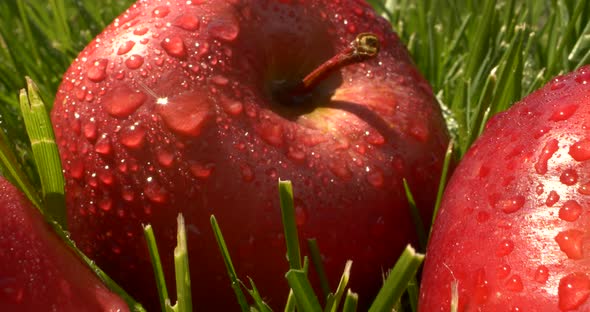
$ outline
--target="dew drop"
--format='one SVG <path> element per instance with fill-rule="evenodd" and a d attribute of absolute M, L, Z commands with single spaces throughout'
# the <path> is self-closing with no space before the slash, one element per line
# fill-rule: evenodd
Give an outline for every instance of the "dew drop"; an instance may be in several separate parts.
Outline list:
<path fill-rule="evenodd" d="M 126 60 L 125 61 L 125 65 L 130 69 L 136 69 L 142 66 L 144 62 L 144 58 L 142 56 L 135 54 L 131 56 Z"/>
<path fill-rule="evenodd" d="M 565 104 L 567 105 L 562 105 L 556 110 L 555 110 L 548 120 L 552 121 L 563 121 L 568 119 L 574 114 L 578 107 L 578 105 L 576 104 Z"/>
<path fill-rule="evenodd" d="M 149 177 L 146 185 L 144 189 L 144 193 L 149 200 L 154 203 L 161 204 L 166 203 L 166 202 L 168 198 L 168 192 L 162 187 L 153 179 Z"/>
<path fill-rule="evenodd" d="M 590 195 L 590 182 L 587 182 L 579 187 L 578 190 L 579 193 L 585 195 Z"/>
<path fill-rule="evenodd" d="M 373 186 L 377 188 L 382 187 L 384 183 L 384 176 L 383 172 L 379 169 L 375 168 L 368 173 L 366 177 L 368 182 Z"/>
<path fill-rule="evenodd" d="M 167 168 L 171 167 L 174 162 L 174 154 L 168 150 L 164 148 L 158 148 L 156 152 L 156 157 L 158 161 L 158 163 Z"/>
<path fill-rule="evenodd" d="M 501 241 L 499 246 L 496 251 L 496 255 L 500 257 L 505 256 L 511 253 L 514 249 L 514 243 L 510 240 L 506 239 L 506 240 Z"/>
<path fill-rule="evenodd" d="M 345 161 L 341 159 L 333 159 L 329 162 L 328 167 L 331 172 L 338 177 L 346 180 L 351 178 L 352 174 Z"/>
<path fill-rule="evenodd" d="M 157 6 L 152 12 L 152 16 L 155 17 L 161 18 L 165 17 L 169 14 L 170 10 L 169 7 L 165 6 Z"/>
<path fill-rule="evenodd" d="M 123 55 L 129 52 L 135 45 L 135 41 L 129 40 L 125 42 L 119 47 L 119 48 L 117 52 L 118 55 Z"/>
<path fill-rule="evenodd" d="M 561 278 L 558 288 L 559 308 L 562 310 L 573 310 L 578 308 L 585 303 L 590 295 L 590 280 L 585 273 L 580 272 L 576 272 Z"/>
<path fill-rule="evenodd" d="M 127 117 L 137 110 L 147 99 L 147 95 L 139 91 L 133 91 L 126 86 L 122 86 L 118 88 L 113 90 L 106 95 L 103 99 L 103 104 L 107 113 L 114 117 L 122 118 Z"/>
<path fill-rule="evenodd" d="M 305 151 L 302 148 L 294 146 L 289 146 L 287 153 L 287 157 L 292 160 L 299 163 L 305 161 L 306 157 Z"/>
<path fill-rule="evenodd" d="M 590 80 L 590 70 L 589 72 L 586 68 L 582 68 L 577 72 L 575 77 L 574 80 L 578 83 L 583 84 L 587 84 Z"/>
<path fill-rule="evenodd" d="M 375 131 L 370 131 L 372 132 L 367 132 L 364 137 L 365 141 L 370 144 L 375 145 L 382 145 L 385 143 L 385 139 L 379 132 Z"/>
<path fill-rule="evenodd" d="M 187 53 L 185 45 L 183 40 L 179 36 L 175 36 L 170 38 L 165 38 L 165 39 L 161 41 L 161 45 L 164 50 L 165 50 L 167 54 L 174 57 L 181 58 L 185 57 Z"/>
<path fill-rule="evenodd" d="M 99 59 L 90 64 L 90 65 L 87 69 L 87 78 L 92 81 L 95 82 L 100 82 L 102 81 L 107 77 L 106 70 L 108 64 L 108 60 L 106 59 Z"/>
<path fill-rule="evenodd" d="M 168 99 L 167 103 L 157 105 L 156 110 L 162 118 L 164 122 L 170 129 L 178 134 L 196 137 L 201 133 L 201 130 L 206 121 L 211 117 L 209 103 L 207 99 L 199 96 L 194 96 L 193 93 L 187 93 Z"/>
<path fill-rule="evenodd" d="M 590 158 L 590 139 L 586 138 L 577 142 L 570 146 L 569 153 L 570 156 L 574 159 L 578 161 L 582 161 L 589 160 Z"/>
<path fill-rule="evenodd" d="M 135 192 L 130 188 L 132 187 L 124 186 L 121 192 L 122 199 L 128 202 L 132 202 L 135 198 Z"/>
<path fill-rule="evenodd" d="M 224 76 L 220 75 L 213 75 L 215 76 L 211 77 L 211 82 L 218 85 L 223 86 L 227 85 L 229 81 L 229 79 Z"/>
<path fill-rule="evenodd" d="M 578 176 L 577 172 L 573 169 L 567 169 L 562 172 L 562 173 L 560 177 L 560 181 L 564 184 L 570 186 L 575 184 L 578 180 Z"/>
<path fill-rule="evenodd" d="M 103 184 L 108 185 L 112 185 L 114 181 L 114 176 L 112 172 L 108 166 L 101 168 L 97 171 L 98 177 Z"/>
<path fill-rule="evenodd" d="M 97 141 L 95 145 L 95 151 L 98 153 L 102 155 L 108 155 L 112 152 L 112 148 L 109 136 L 103 135 Z"/>
<path fill-rule="evenodd" d="M 78 180 L 82 178 L 84 171 L 84 165 L 83 161 L 79 159 L 74 159 L 70 164 L 70 168 L 68 172 L 72 177 L 73 178 Z"/>
<path fill-rule="evenodd" d="M 556 139 L 552 139 L 546 143 L 537 162 L 536 162 L 534 166 L 537 173 L 539 174 L 543 174 L 547 173 L 547 166 L 548 161 L 554 154 L 558 149 L 558 142 Z"/>
<path fill-rule="evenodd" d="M 99 208 L 104 211 L 106 212 L 111 210 L 112 206 L 113 203 L 111 198 L 107 196 L 106 196 L 100 200 L 99 203 Z"/>
<path fill-rule="evenodd" d="M 549 275 L 549 271 L 547 267 L 543 265 L 541 265 L 536 269 L 535 273 L 534 278 L 536 282 L 543 284 L 548 280 Z"/>
<path fill-rule="evenodd" d="M 480 223 L 482 223 L 488 221 L 490 218 L 491 217 L 489 213 L 485 211 L 479 211 L 476 216 L 476 220 Z"/>
<path fill-rule="evenodd" d="M 551 207 L 560 200 L 560 196 L 556 191 L 552 190 L 548 195 L 545 204 L 547 205 L 545 206 Z"/>
<path fill-rule="evenodd" d="M 240 167 L 242 178 L 245 182 L 250 182 L 254 180 L 254 173 L 253 168 L 246 164 L 241 164 Z"/>
<path fill-rule="evenodd" d="M 190 170 L 193 176 L 199 179 L 206 179 L 210 177 L 214 169 L 215 165 L 211 163 L 205 164 L 205 165 L 198 163 L 194 163 L 190 165 Z M 242 169 L 242 174 L 244 173 Z"/>
<path fill-rule="evenodd" d="M 525 200 L 524 196 L 515 196 L 515 197 L 507 199 L 501 199 L 496 202 L 494 206 L 497 209 L 499 209 L 506 213 L 512 213 L 517 211 L 522 208 L 525 202 Z"/>
<path fill-rule="evenodd" d="M 226 19 L 220 19 L 211 22 L 208 26 L 208 32 L 212 37 L 226 41 L 232 41 L 236 39 L 239 33 L 239 28 L 238 24 L 236 20 L 232 18 Z"/>
<path fill-rule="evenodd" d="M 128 148 L 134 149 L 139 148 L 143 145 L 146 133 L 143 127 L 136 125 L 131 126 L 123 129 L 119 134 L 119 142 L 123 145 Z"/>
<path fill-rule="evenodd" d="M 221 101 L 221 105 L 224 111 L 229 114 L 232 115 L 236 116 L 242 113 L 243 109 L 243 105 L 242 102 L 228 98 L 224 97 Z"/>
<path fill-rule="evenodd" d="M 188 31 L 194 31 L 198 29 L 200 25 L 199 19 L 193 15 L 189 14 L 183 14 L 176 19 L 174 23 L 174 26 L 176 26 Z"/>
<path fill-rule="evenodd" d="M 573 259 L 583 259 L 583 250 L 582 245 L 584 232 L 577 230 L 566 230 L 559 233 L 555 238 L 555 240 L 558 244 L 561 250 L 566 254 L 568 258 Z"/>
<path fill-rule="evenodd" d="M 284 138 L 283 137 L 283 126 L 279 124 L 276 124 L 268 122 L 264 122 L 257 128 L 258 132 L 263 140 L 268 143 L 274 146 L 282 146 Z"/>
<path fill-rule="evenodd" d="M 13 304 L 20 304 L 24 301 L 25 297 L 25 289 L 20 285 L 16 278 L 8 277 L 3 276 L 0 284 L 0 301 L 9 306 Z"/>
<path fill-rule="evenodd" d="M 560 208 L 559 212 L 559 216 L 562 220 L 572 222 L 577 220 L 581 214 L 583 210 L 582 206 L 577 202 L 574 200 L 569 200 L 564 203 L 564 205 Z"/>
<path fill-rule="evenodd" d="M 519 292 L 523 290 L 523 284 L 521 279 L 520 276 L 516 275 L 512 275 L 506 282 L 505 284 L 505 288 L 510 291 L 515 292 Z"/>
<path fill-rule="evenodd" d="M 307 222 L 308 216 L 307 210 L 304 205 L 300 203 L 301 204 L 297 204 L 295 208 L 295 220 L 297 225 L 300 226 L 304 225 Z"/>
<path fill-rule="evenodd" d="M 509 276 L 510 272 L 511 272 L 511 268 L 509 265 L 505 264 L 504 265 L 500 265 L 497 270 L 497 278 L 499 279 L 503 279 Z"/>
<path fill-rule="evenodd" d="M 146 27 L 140 27 L 136 29 L 133 32 L 134 35 L 138 36 L 142 36 L 146 34 L 148 30 L 148 28 Z"/>

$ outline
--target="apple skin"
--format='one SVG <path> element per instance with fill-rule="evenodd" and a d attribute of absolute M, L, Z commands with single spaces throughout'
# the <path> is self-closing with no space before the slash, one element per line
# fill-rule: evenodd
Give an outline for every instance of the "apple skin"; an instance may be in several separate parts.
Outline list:
<path fill-rule="evenodd" d="M 556 78 L 506 111 L 495 116 L 488 123 L 484 132 L 466 154 L 449 181 L 427 250 L 420 297 L 420 311 L 450 311 L 452 281 L 458 282 L 459 311 L 590 311 L 590 305 L 590 238 L 589 234 L 590 214 L 587 208 L 590 204 L 590 158 L 588 121 L 590 117 L 590 67 L 584 67 L 576 71 Z"/>
<path fill-rule="evenodd" d="M 284 275 L 288 271 L 277 188 L 278 178 L 293 181 L 297 219 L 301 238 L 317 238 L 332 287 L 336 286 L 347 258 L 354 261 L 351 285 L 361 296 L 361 305 L 367 305 L 381 285 L 382 273 L 393 265 L 406 244 L 417 241 L 403 189 L 402 177 L 409 181 L 425 221 L 430 219 L 448 137 L 440 109 L 427 82 L 420 75 L 390 24 L 376 14 L 365 1 L 176 1 L 139 1 L 117 19 L 81 52 L 64 76 L 51 114 L 67 181 L 68 222 L 74 241 L 103 269 L 149 309 L 158 309 L 155 283 L 140 224 L 153 224 L 169 285 L 173 285 L 172 251 L 176 241 L 176 214 L 183 212 L 188 226 L 188 242 L 194 301 L 200 310 L 228 310 L 238 308 L 209 223 L 210 214 L 216 215 L 241 278 L 252 277 L 265 299 L 275 308 L 283 306 L 289 290 Z M 372 32 L 380 38 L 381 51 L 375 58 L 345 67 L 329 75 L 309 93 L 281 103 L 272 93 L 282 86 L 293 84 L 351 43 L 360 32 Z"/>
<path fill-rule="evenodd" d="M 22 193 L 4 178 L 0 176 L 0 247 L 0 311 L 106 311 L 117 312 L 129 311 L 125 302 L 118 296 L 110 292 L 94 274 L 59 238 L 37 209 L 32 205 Z"/>

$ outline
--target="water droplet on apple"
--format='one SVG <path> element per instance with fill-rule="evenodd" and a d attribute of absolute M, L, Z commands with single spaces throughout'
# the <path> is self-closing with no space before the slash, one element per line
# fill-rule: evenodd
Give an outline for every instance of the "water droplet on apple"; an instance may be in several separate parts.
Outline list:
<path fill-rule="evenodd" d="M 113 203 L 111 198 L 107 195 L 104 196 L 99 202 L 99 207 L 101 210 L 106 212 L 111 210 L 112 206 Z"/>
<path fill-rule="evenodd" d="M 240 167 L 242 178 L 245 182 L 250 182 L 254 180 L 254 172 L 251 166 L 250 166 L 246 164 L 241 164 Z"/>
<path fill-rule="evenodd" d="M 543 284 L 547 282 L 549 275 L 549 271 L 547 267 L 543 265 L 541 265 L 536 269 L 534 278 L 536 282 Z"/>
<path fill-rule="evenodd" d="M 555 110 L 552 114 L 549 119 L 551 121 L 564 121 L 568 119 L 574 114 L 578 107 L 578 105 L 576 104 L 564 104 L 566 105 L 562 105 Z"/>
<path fill-rule="evenodd" d="M 84 171 L 84 164 L 82 160 L 78 159 L 75 159 L 71 161 L 69 170 L 68 172 L 72 177 L 73 178 L 78 180 L 82 178 Z"/>
<path fill-rule="evenodd" d="M 87 139 L 92 141 L 96 139 L 97 137 L 97 130 L 95 122 L 92 119 L 91 121 L 85 124 L 83 128 L 83 133 L 84 135 Z"/>
<path fill-rule="evenodd" d="M 589 71 L 585 68 L 581 68 L 576 74 L 574 80 L 578 83 L 583 84 L 587 84 L 590 80 L 590 71 Z"/>
<path fill-rule="evenodd" d="M 171 167 L 174 162 L 174 155 L 172 152 L 165 148 L 158 148 L 156 151 L 156 157 L 158 161 L 158 163 L 167 168 Z"/>
<path fill-rule="evenodd" d="M 205 123 L 211 116 L 209 103 L 207 99 L 201 96 L 196 96 L 192 93 L 186 93 L 168 99 L 166 103 L 158 104 L 156 108 L 157 111 L 162 118 L 164 122 L 170 129 L 178 134 L 196 137 L 200 134 L 202 128 Z"/>
<path fill-rule="evenodd" d="M 102 81 L 107 77 L 106 70 L 108 64 L 108 60 L 106 59 L 97 59 L 88 66 L 87 71 L 87 78 L 92 81 L 95 82 L 100 82 Z"/>
<path fill-rule="evenodd" d="M 119 134 L 119 142 L 123 145 L 128 148 L 135 149 L 140 147 L 143 145 L 146 134 L 146 132 L 144 128 L 138 125 L 134 125 L 124 128 Z"/>
<path fill-rule="evenodd" d="M 107 166 L 99 169 L 97 173 L 98 177 L 103 184 L 108 185 L 112 185 L 114 181 L 114 176 L 112 172 L 108 166 Z"/>
<path fill-rule="evenodd" d="M 377 188 L 382 187 L 384 183 L 384 176 L 383 172 L 379 169 L 375 168 L 368 172 L 366 177 L 368 182 L 373 186 Z"/>
<path fill-rule="evenodd" d="M 476 219 L 478 223 L 483 223 L 489 220 L 490 218 L 490 214 L 488 212 L 484 211 L 479 211 L 476 216 Z"/>
<path fill-rule="evenodd" d="M 578 161 L 582 161 L 589 160 L 590 158 L 590 139 L 586 138 L 577 142 L 570 146 L 569 153 L 570 156 L 574 159 Z"/>
<path fill-rule="evenodd" d="M 295 146 L 289 146 L 288 149 L 287 153 L 287 157 L 292 160 L 299 163 L 305 161 L 306 157 L 305 151 L 301 147 Z"/>
<path fill-rule="evenodd" d="M 535 169 L 538 174 L 543 174 L 547 173 L 548 167 L 548 161 L 555 153 L 559 149 L 558 145 L 558 141 L 555 139 L 551 139 L 546 143 L 539 156 L 538 161 L 534 164 Z"/>
<path fill-rule="evenodd" d="M 139 27 L 133 31 L 133 34 L 137 36 L 142 36 L 146 34 L 148 30 L 148 28 L 146 27 Z"/>
<path fill-rule="evenodd" d="M 519 292 L 523 290 L 523 284 L 521 278 L 517 275 L 513 275 L 506 281 L 505 285 L 505 289 L 506 289 L 513 292 Z"/>
<path fill-rule="evenodd" d="M 496 255 L 500 257 L 505 256 L 511 253 L 514 249 L 514 243 L 510 240 L 506 239 L 506 240 L 501 241 L 496 251 Z"/>
<path fill-rule="evenodd" d="M 166 52 L 168 54 L 173 57 L 182 58 L 186 56 L 186 48 L 183 40 L 179 36 L 175 36 L 170 38 L 166 38 L 160 42 L 162 47 Z"/>
<path fill-rule="evenodd" d="M 556 191 L 552 190 L 553 191 L 550 191 L 545 202 L 546 206 L 550 207 L 552 206 L 559 201 L 560 197 L 560 196 Z"/>
<path fill-rule="evenodd" d="M 329 170 L 335 175 L 340 178 L 345 179 L 349 179 L 353 176 L 345 161 L 341 159 L 336 158 L 332 158 L 329 163 L 328 166 Z"/>
<path fill-rule="evenodd" d="M 560 280 L 558 288 L 559 308 L 562 310 L 573 310 L 578 308 L 585 303 L 590 295 L 590 280 L 584 272 L 575 272 L 564 277 Z"/>
<path fill-rule="evenodd" d="M 205 164 L 198 163 L 194 163 L 190 165 L 190 170 L 193 176 L 199 179 L 206 179 L 210 177 L 214 169 L 215 165 L 211 163 Z M 244 174 L 244 169 L 242 169 L 242 174 Z M 253 172 L 252 174 L 252 179 L 253 177 Z M 248 174 L 250 173 L 245 173 Z"/>
<path fill-rule="evenodd" d="M 578 176 L 577 172 L 573 169 L 567 169 L 562 172 L 562 173 L 560 177 L 560 181 L 564 184 L 570 186 L 575 184 L 578 180 Z"/>
<path fill-rule="evenodd" d="M 304 225 L 307 221 L 308 217 L 307 208 L 301 203 L 296 203 L 295 208 L 295 220 L 297 225 L 300 226 Z"/>
<path fill-rule="evenodd" d="M 208 31 L 211 36 L 215 38 L 227 41 L 232 41 L 236 39 L 239 33 L 239 27 L 237 21 L 233 18 L 222 18 L 213 21 L 209 23 L 208 27 Z"/>
<path fill-rule="evenodd" d="M 194 31 L 198 29 L 199 29 L 200 23 L 199 19 L 193 15 L 189 14 L 183 14 L 176 19 L 174 23 L 174 26 L 176 26 L 185 30 L 190 31 Z"/>
<path fill-rule="evenodd" d="M 122 86 L 107 93 L 103 99 L 103 106 L 108 114 L 114 117 L 123 118 L 129 116 L 139 108 L 148 99 L 146 94 L 139 91 L 132 91 L 128 86 Z"/>
<path fill-rule="evenodd" d="M 230 99 L 232 98 L 223 97 L 221 100 L 221 105 L 224 111 L 229 114 L 232 115 L 236 116 L 242 113 L 243 109 L 243 105 L 241 101 Z"/>
<path fill-rule="evenodd" d="M 134 201 L 135 197 L 135 193 L 132 189 L 132 188 L 128 186 L 124 186 L 121 192 L 121 196 L 125 201 L 130 202 Z"/>
<path fill-rule="evenodd" d="M 503 279 L 509 276 L 509 275 L 511 271 L 511 267 L 507 264 L 502 264 L 504 265 L 500 265 L 497 270 L 497 278 L 499 279 Z"/>
<path fill-rule="evenodd" d="M 559 212 L 559 216 L 562 220 L 572 222 L 577 220 L 581 214 L 583 210 L 582 206 L 576 201 L 574 200 L 569 200 L 564 203 L 564 205 L 560 208 Z"/>
<path fill-rule="evenodd" d="M 555 238 L 555 240 L 558 244 L 561 250 L 566 254 L 568 258 L 573 259 L 583 259 L 583 245 L 582 247 L 584 232 L 577 230 L 566 230 L 559 233 Z"/>
<path fill-rule="evenodd" d="M 515 197 L 504 199 L 497 200 L 494 205 L 494 208 L 499 209 L 506 213 L 512 213 L 517 211 L 523 207 L 525 202 L 525 197 L 523 196 L 515 196 Z"/>
<path fill-rule="evenodd" d="M 144 58 L 142 56 L 135 54 L 131 56 L 126 60 L 125 61 L 125 65 L 130 69 L 136 69 L 142 66 L 144 62 Z"/>
<path fill-rule="evenodd" d="M 228 78 L 222 75 L 215 75 L 210 79 L 212 83 L 222 86 L 224 86 L 228 84 L 229 80 Z"/>
<path fill-rule="evenodd" d="M 550 89 L 554 91 L 557 90 L 562 89 L 565 85 L 565 83 L 561 80 L 558 78 L 556 78 L 552 80 L 550 84 Z"/>
<path fill-rule="evenodd" d="M 152 12 L 152 16 L 155 17 L 161 18 L 165 17 L 169 14 L 170 10 L 168 6 L 157 6 Z"/>
<path fill-rule="evenodd" d="M 579 187 L 578 190 L 579 193 L 585 195 L 590 195 L 590 182 L 587 182 Z"/>
<path fill-rule="evenodd" d="M 154 179 L 150 177 L 147 180 L 147 182 L 144 188 L 144 193 L 149 200 L 154 203 L 161 204 L 166 203 L 168 198 L 168 192 Z"/>
<path fill-rule="evenodd" d="M 123 55 L 129 52 L 135 45 L 135 41 L 129 40 L 125 42 L 119 47 L 119 48 L 117 52 L 118 55 Z"/>
<path fill-rule="evenodd" d="M 112 152 L 112 148 L 111 144 L 110 139 L 107 135 L 102 135 L 97 141 L 95 145 L 95 151 L 100 154 L 105 156 L 110 154 Z"/>
<path fill-rule="evenodd" d="M 262 122 L 258 128 L 258 132 L 263 140 L 268 143 L 274 146 L 280 146 L 284 143 L 283 132 L 283 126 L 279 124 L 275 124 L 270 122 Z"/>

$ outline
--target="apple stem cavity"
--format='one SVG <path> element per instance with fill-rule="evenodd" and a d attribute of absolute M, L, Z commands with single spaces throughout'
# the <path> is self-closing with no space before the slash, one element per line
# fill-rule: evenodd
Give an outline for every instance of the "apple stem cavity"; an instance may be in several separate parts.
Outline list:
<path fill-rule="evenodd" d="M 379 38 L 374 33 L 359 33 L 356 37 L 350 44 L 349 46 L 322 64 L 306 76 L 295 88 L 294 93 L 305 93 L 310 91 L 331 72 L 347 65 L 364 61 L 377 55 L 380 47 Z"/>

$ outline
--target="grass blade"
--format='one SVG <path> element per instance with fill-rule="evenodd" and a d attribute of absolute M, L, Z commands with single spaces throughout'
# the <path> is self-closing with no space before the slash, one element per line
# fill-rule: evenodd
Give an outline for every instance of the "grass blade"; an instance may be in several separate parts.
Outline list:
<path fill-rule="evenodd" d="M 390 272 L 382 288 L 375 299 L 368 312 L 390 312 L 394 306 L 400 299 L 407 288 L 408 284 L 415 275 L 417 271 L 424 259 L 424 255 L 415 252 L 414 248 L 408 245 L 393 268 Z"/>
<path fill-rule="evenodd" d="M 215 217 L 211 214 L 210 221 L 211 225 L 226 267 L 231 282 L 231 286 L 234 292 L 242 312 L 246 312 L 250 311 L 250 309 L 245 295 L 240 287 L 240 282 L 239 280 L 226 244 L 219 226 Z"/>
<path fill-rule="evenodd" d="M 418 237 L 418 242 L 421 250 L 426 250 L 427 236 L 426 231 L 424 227 L 424 224 L 420 215 L 420 212 L 417 207 L 413 196 L 409 187 L 409 185 L 406 179 L 403 179 L 403 184 L 410 211 L 413 223 L 415 227 L 415 231 Z"/>
<path fill-rule="evenodd" d="M 297 302 L 297 306 L 298 310 L 308 312 L 322 312 L 322 309 L 317 298 L 305 271 L 303 270 L 292 269 L 287 272 L 286 277 L 290 286 L 293 291 L 295 298 Z"/>
<path fill-rule="evenodd" d="M 302 269 L 300 248 L 297 227 L 295 217 L 295 212 L 293 198 L 293 191 L 291 181 L 279 181 L 279 191 L 281 210 L 285 236 L 287 249 L 287 255 L 289 263 L 291 269 L 297 270 Z"/>
<path fill-rule="evenodd" d="M 342 312 L 354 312 L 357 310 L 358 302 L 358 294 L 354 293 L 349 289 L 345 300 Z"/>
<path fill-rule="evenodd" d="M 169 297 L 159 253 L 154 233 L 151 225 L 150 224 L 143 226 L 144 230 L 144 234 L 148 248 L 153 268 L 161 306 L 161 311 L 166 311 L 166 302 L 169 301 Z"/>
<path fill-rule="evenodd" d="M 331 292 L 328 280 L 323 264 L 320 251 L 316 239 L 308 239 L 308 247 L 311 259 L 318 276 L 320 282 L 320 286 L 325 297 L 327 297 Z"/>

